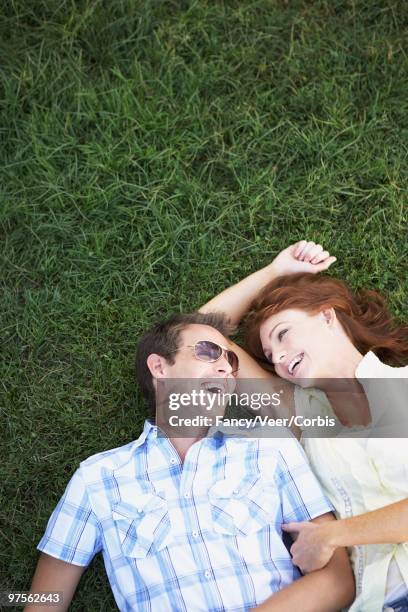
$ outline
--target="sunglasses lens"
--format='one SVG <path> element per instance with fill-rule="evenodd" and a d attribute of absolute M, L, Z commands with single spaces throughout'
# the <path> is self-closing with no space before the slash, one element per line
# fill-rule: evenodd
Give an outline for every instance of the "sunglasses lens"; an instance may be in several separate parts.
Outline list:
<path fill-rule="evenodd" d="M 197 358 L 203 361 L 210 362 L 214 362 L 218 360 L 221 356 L 223 352 L 222 347 L 215 343 L 210 341 L 198 341 L 195 346 L 195 354 Z M 228 350 L 226 353 L 228 362 L 231 366 L 233 372 L 238 371 L 239 361 L 238 357 L 235 352 Z"/>
<path fill-rule="evenodd" d="M 232 368 L 232 371 L 235 372 L 238 370 L 239 362 L 238 356 L 237 356 L 235 352 L 231 351 L 227 351 L 227 355 L 228 361 Z"/>
<path fill-rule="evenodd" d="M 210 341 L 198 341 L 195 346 L 195 353 L 197 358 L 203 361 L 214 362 L 219 359 L 222 353 L 222 348 L 218 345 Z"/>

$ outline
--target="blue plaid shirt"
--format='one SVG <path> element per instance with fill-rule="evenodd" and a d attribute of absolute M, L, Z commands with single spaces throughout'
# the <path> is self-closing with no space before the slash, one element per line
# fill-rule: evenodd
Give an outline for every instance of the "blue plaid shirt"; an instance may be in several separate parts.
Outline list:
<path fill-rule="evenodd" d="M 300 577 L 282 540 L 281 523 L 309 520 L 332 510 L 309 466 L 303 451 L 294 437 L 274 439 L 226 437 L 222 435 L 204 438 L 191 446 L 182 464 L 175 449 L 168 439 L 157 435 L 157 428 L 147 420 L 139 439 L 119 448 L 94 455 L 80 464 L 49 520 L 46 531 L 36 548 L 68 563 L 87 566 L 97 552 L 102 552 L 107 573 L 118 606 L 121 611 L 153 612 L 198 611 L 212 612 L 248 610 Z"/>

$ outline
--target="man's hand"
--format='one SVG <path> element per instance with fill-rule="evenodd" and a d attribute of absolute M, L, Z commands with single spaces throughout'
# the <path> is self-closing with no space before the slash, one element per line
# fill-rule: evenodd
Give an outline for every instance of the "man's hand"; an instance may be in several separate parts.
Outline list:
<path fill-rule="evenodd" d="M 316 273 L 327 269 L 336 261 L 336 257 L 330 255 L 328 251 L 324 250 L 322 246 L 311 241 L 302 240 L 288 247 L 279 253 L 272 263 L 271 266 L 277 275 L 281 275 L 302 272 Z"/>
<path fill-rule="evenodd" d="M 294 565 L 298 566 L 304 574 L 311 572 L 326 566 L 332 557 L 335 551 L 335 547 L 329 543 L 328 530 L 333 526 L 334 522 L 316 524 L 311 522 L 292 522 L 282 525 L 282 529 L 286 532 L 291 533 L 296 541 L 295 541 L 290 550 Z"/>

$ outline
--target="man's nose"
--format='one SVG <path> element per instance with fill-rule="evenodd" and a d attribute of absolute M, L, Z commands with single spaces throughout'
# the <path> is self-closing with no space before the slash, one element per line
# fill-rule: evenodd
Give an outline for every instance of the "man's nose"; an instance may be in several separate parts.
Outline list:
<path fill-rule="evenodd" d="M 227 358 L 224 352 L 223 354 L 215 363 L 217 371 L 217 372 L 230 374 L 232 371 L 232 367 Z"/>

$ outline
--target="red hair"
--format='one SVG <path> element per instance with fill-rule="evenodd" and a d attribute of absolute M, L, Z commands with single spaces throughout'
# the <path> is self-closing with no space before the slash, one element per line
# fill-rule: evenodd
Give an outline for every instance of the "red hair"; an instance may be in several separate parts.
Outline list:
<path fill-rule="evenodd" d="M 302 310 L 314 315 L 324 308 L 333 307 L 340 323 L 353 344 L 363 355 L 372 350 L 382 361 L 395 366 L 403 366 L 407 364 L 408 350 L 408 327 L 397 323 L 388 310 L 383 296 L 377 291 L 365 290 L 354 293 L 340 280 L 320 274 L 298 273 L 278 277 L 265 286 L 252 304 L 245 326 L 245 342 L 247 350 L 257 359 L 266 365 L 266 359 L 263 352 L 259 332 L 261 324 L 272 315 L 289 308 Z"/>

